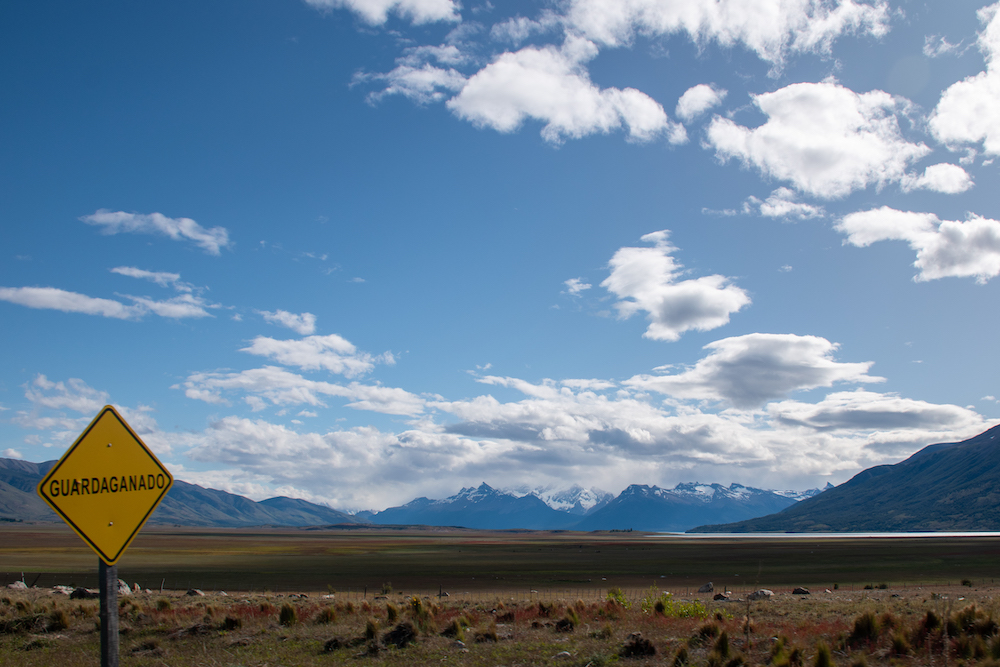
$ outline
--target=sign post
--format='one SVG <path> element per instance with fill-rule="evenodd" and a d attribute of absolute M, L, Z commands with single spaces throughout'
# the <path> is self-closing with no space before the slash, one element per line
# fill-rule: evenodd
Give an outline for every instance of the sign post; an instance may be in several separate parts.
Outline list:
<path fill-rule="evenodd" d="M 113 407 L 108 404 L 95 418 L 37 486 L 38 495 L 99 555 L 100 606 L 102 667 L 118 667 L 118 592 L 117 561 L 171 487 L 173 477 Z"/>

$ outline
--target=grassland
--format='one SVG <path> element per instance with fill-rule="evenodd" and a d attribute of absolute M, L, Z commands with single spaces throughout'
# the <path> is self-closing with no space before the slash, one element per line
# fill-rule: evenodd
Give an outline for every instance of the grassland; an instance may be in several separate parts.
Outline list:
<path fill-rule="evenodd" d="M 699 538 L 621 533 L 555 533 L 448 530 L 204 530 L 145 529 L 119 564 L 120 577 L 149 591 L 121 599 L 122 665 L 294 665 L 379 664 L 532 665 L 671 664 L 713 665 L 768 664 L 862 664 L 989 664 L 1000 656 L 994 581 L 1000 571 L 1000 538 Z M 0 665 L 99 664 L 96 602 L 52 594 L 51 585 L 96 586 L 96 558 L 71 531 L 60 526 L 0 525 L 0 573 L 36 586 L 26 591 L 0 591 Z M 634 631 L 650 642 L 654 656 L 625 657 Z M 416 641 L 397 648 L 385 633 L 409 622 Z M 730 601 L 716 601 L 696 589 L 707 581 L 732 592 Z M 746 602 L 746 594 L 761 587 L 775 591 L 769 600 Z M 811 595 L 791 595 L 795 586 L 809 587 Z M 205 590 L 205 597 L 185 595 L 189 587 Z"/>

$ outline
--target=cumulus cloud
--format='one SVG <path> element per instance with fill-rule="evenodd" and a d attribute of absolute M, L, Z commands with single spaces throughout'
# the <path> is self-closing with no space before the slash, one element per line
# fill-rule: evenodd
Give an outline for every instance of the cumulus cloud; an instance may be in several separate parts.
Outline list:
<path fill-rule="evenodd" d="M 22 453 L 12 448 L 8 448 L 2 451 L 2 455 L 4 458 L 17 459 L 22 459 L 24 458 Z"/>
<path fill-rule="evenodd" d="M 972 178 L 963 168 L 957 165 L 946 163 L 929 165 L 921 176 L 905 174 L 901 181 L 901 189 L 905 192 L 919 189 L 923 189 L 950 194 L 958 194 L 966 191 L 973 186 Z"/>
<path fill-rule="evenodd" d="M 305 0 L 307 4 L 319 10 L 346 9 L 354 12 L 357 16 L 370 25 L 382 25 L 387 21 L 390 13 L 409 20 L 414 24 L 423 24 L 435 22 L 457 22 L 461 20 L 459 3 L 454 0 Z"/>
<path fill-rule="evenodd" d="M 679 99 L 675 111 L 676 116 L 687 124 L 708 110 L 720 104 L 727 95 L 727 91 L 708 84 L 699 84 L 688 89 Z"/>
<path fill-rule="evenodd" d="M 298 340 L 279 340 L 262 336 L 255 337 L 251 344 L 239 351 L 269 358 L 286 366 L 293 366 L 306 370 L 324 370 L 351 378 L 368 373 L 373 369 L 375 363 L 380 362 L 391 365 L 395 363 L 393 356 L 387 353 L 376 357 L 363 352 L 359 352 L 355 346 L 345 339 L 335 334 L 324 336 L 311 336 Z"/>
<path fill-rule="evenodd" d="M 788 188 L 782 187 L 773 191 L 769 197 L 763 201 L 754 196 L 750 196 L 744 204 L 743 209 L 745 213 L 757 212 L 762 216 L 776 218 L 793 218 L 801 220 L 824 217 L 826 213 L 823 207 L 798 201 L 794 191 Z"/>
<path fill-rule="evenodd" d="M 863 3 L 850 0 L 831 1 L 803 0 L 687 0 L 683 2 L 668 0 L 572 0 L 567 13 L 568 22 L 589 39 L 607 46 L 626 46 L 638 35 L 653 37 L 684 33 L 697 43 L 715 42 L 724 48 L 739 44 L 752 51 L 763 60 L 774 65 L 773 72 L 778 72 L 788 54 L 810 52 L 827 53 L 835 40 L 844 33 L 859 33 L 880 36 L 888 31 L 888 5 L 884 2 Z"/>
<path fill-rule="evenodd" d="M 174 240 L 189 240 L 209 254 L 218 256 L 221 249 L 230 246 L 228 232 L 223 226 L 206 229 L 190 218 L 170 218 L 159 213 L 144 214 L 128 213 L 121 211 L 114 212 L 107 209 L 100 209 L 93 214 L 81 217 L 81 221 L 101 228 L 102 233 L 110 235 L 127 232 L 165 235 Z"/>
<path fill-rule="evenodd" d="M 229 405 L 226 393 L 242 393 L 249 397 L 248 403 L 255 412 L 267 407 L 267 402 L 275 406 L 286 406 L 308 405 L 316 407 L 328 407 L 322 397 L 339 397 L 348 399 L 347 407 L 395 415 L 416 415 L 423 411 L 424 399 L 402 389 L 372 385 L 364 385 L 354 382 L 347 386 L 308 379 L 275 366 L 266 366 L 261 368 L 235 372 L 203 372 L 190 374 L 183 383 L 177 384 L 173 388 L 184 390 L 186 397 L 214 404 Z"/>
<path fill-rule="evenodd" d="M 565 293 L 566 293 L 572 296 L 577 296 L 586 290 L 590 289 L 592 285 L 584 282 L 581 278 L 572 278 L 563 282 L 566 287 Z"/>
<path fill-rule="evenodd" d="M 839 346 L 821 337 L 786 334 L 756 333 L 714 341 L 704 347 L 711 352 L 688 369 L 676 374 L 659 376 L 637 375 L 625 382 L 627 386 L 646 391 L 654 391 L 677 399 L 712 401 L 724 401 L 738 408 L 757 408 L 772 400 L 784 397 L 793 392 L 831 386 L 841 382 L 859 383 L 880 382 L 885 379 L 866 374 L 874 362 L 848 363 L 835 361 L 833 354 Z"/>
<path fill-rule="evenodd" d="M 919 271 L 913 279 L 919 282 L 949 277 L 975 277 L 978 283 L 984 284 L 1000 273 L 1000 222 L 970 214 L 966 221 L 941 221 L 935 214 L 903 211 L 884 206 L 877 209 L 849 214 L 840 220 L 834 227 L 848 236 L 845 242 L 862 248 L 879 241 L 894 240 L 906 241 L 918 255 L 914 265 Z"/>
<path fill-rule="evenodd" d="M 426 62 L 418 64 L 402 62 L 389 72 L 381 74 L 362 73 L 355 76 L 355 82 L 372 81 L 382 82 L 386 85 L 381 91 L 370 93 L 367 99 L 371 102 L 376 102 L 389 95 L 402 95 L 419 104 L 426 104 L 443 101 L 454 93 L 462 89 L 466 82 L 466 77 L 454 68 L 443 68 Z"/>
<path fill-rule="evenodd" d="M 674 144 L 687 140 L 682 126 L 669 120 L 661 105 L 637 89 L 600 88 L 592 82 L 583 64 L 597 55 L 597 47 L 591 42 L 569 35 L 563 46 L 527 47 L 518 51 L 502 53 L 491 63 L 470 77 L 460 92 L 446 104 L 459 117 L 476 125 L 507 133 L 515 131 L 529 118 L 544 123 L 541 133 L 545 140 L 557 144 L 568 138 L 577 138 L 596 133 L 607 133 L 625 126 L 632 141 L 646 142 L 665 134 Z"/>
<path fill-rule="evenodd" d="M 316 328 L 315 326 L 316 318 L 314 314 L 307 312 L 300 314 L 296 314 L 279 309 L 273 312 L 267 311 L 257 311 L 267 322 L 279 325 L 284 326 L 302 335 L 308 335 L 314 333 Z"/>
<path fill-rule="evenodd" d="M 754 96 L 752 101 L 768 118 L 766 123 L 756 128 L 743 127 L 729 119 L 716 116 L 709 125 L 707 133 L 708 142 L 721 160 L 738 159 L 746 166 L 756 168 L 766 176 L 791 183 L 801 192 L 825 198 L 841 197 L 870 185 L 879 187 L 904 180 L 909 165 L 931 152 L 926 145 L 907 142 L 901 135 L 896 112 L 901 103 L 888 94 L 878 90 L 860 94 L 833 82 L 793 84 L 775 91 Z M 954 171 L 945 174 L 939 169 L 920 183 L 922 187 L 954 187 Z"/>
<path fill-rule="evenodd" d="M 978 37 L 977 43 L 986 60 L 986 70 L 952 85 L 943 92 L 928 121 L 929 128 L 937 140 L 953 147 L 983 142 L 983 152 L 993 155 L 1000 155 L 1000 105 L 996 104 L 1000 96 L 1000 22 L 1000 2 L 978 10 L 977 15 L 985 27 Z"/>
<path fill-rule="evenodd" d="M 621 318 L 625 319 L 640 311 L 646 311 L 650 324 L 643 336 L 656 340 L 676 341 L 687 330 L 707 331 L 727 324 L 731 315 L 750 303 L 750 298 L 744 290 L 729 283 L 730 279 L 720 275 L 714 275 L 682 280 L 683 268 L 671 255 L 678 249 L 668 242 L 669 231 L 663 230 L 645 235 L 640 240 L 651 243 L 652 247 L 627 247 L 618 249 L 609 263 L 611 274 L 600 284 L 619 299 L 615 306 Z"/>

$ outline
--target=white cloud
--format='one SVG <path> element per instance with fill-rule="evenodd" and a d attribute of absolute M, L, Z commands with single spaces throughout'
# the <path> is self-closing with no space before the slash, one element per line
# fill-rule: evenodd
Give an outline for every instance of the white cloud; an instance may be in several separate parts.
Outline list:
<path fill-rule="evenodd" d="M 181 274 L 165 272 L 154 272 L 133 267 L 120 266 L 110 269 L 112 273 L 151 281 L 162 287 L 172 287 L 180 291 L 191 292 L 193 287 L 180 281 Z"/>
<path fill-rule="evenodd" d="M 659 340 L 675 341 L 687 330 L 707 331 L 727 324 L 731 315 L 750 303 L 750 298 L 744 290 L 731 284 L 729 278 L 719 275 L 682 280 L 682 267 L 671 254 L 678 249 L 668 242 L 669 231 L 665 230 L 644 235 L 641 240 L 655 244 L 650 248 L 625 247 L 618 250 L 609 263 L 611 274 L 600 284 L 620 299 L 615 305 L 621 318 L 627 318 L 639 311 L 646 311 L 650 324 L 643 337 Z"/>
<path fill-rule="evenodd" d="M 926 35 L 922 53 L 929 58 L 935 58 L 958 52 L 961 48 L 961 42 L 958 44 L 950 44 L 945 37 L 936 35 Z"/>
<path fill-rule="evenodd" d="M 255 337 L 251 344 L 240 351 L 272 359 L 286 366 L 293 366 L 306 370 L 325 370 L 333 373 L 342 374 L 349 378 L 370 372 L 378 361 L 392 365 L 395 361 L 391 354 L 382 355 L 375 357 L 357 350 L 355 346 L 345 339 L 335 334 L 325 336 L 311 336 L 298 340 L 278 340 L 262 336 Z"/>
<path fill-rule="evenodd" d="M 90 297 L 82 294 L 49 287 L 26 287 L 14 288 L 0 287 L 0 300 L 37 309 L 50 309 L 70 313 L 79 313 L 121 319 L 135 319 L 141 315 L 141 310 L 135 307 L 131 307 L 114 300 Z"/>
<path fill-rule="evenodd" d="M 549 11 L 543 11 L 540 18 L 536 20 L 529 19 L 519 16 L 514 17 L 492 26 L 490 36 L 492 40 L 512 43 L 517 46 L 533 35 L 547 32 L 560 25 L 563 19 Z"/>
<path fill-rule="evenodd" d="M 941 221 L 934 214 L 900 211 L 884 206 L 878 209 L 848 214 L 834 226 L 837 230 L 847 235 L 845 242 L 862 248 L 879 241 L 892 240 L 906 241 L 917 254 L 914 266 L 920 270 L 914 279 L 921 282 L 948 277 L 974 277 L 982 285 L 1000 273 L 1000 221 L 984 218 L 970 214 L 966 221 Z"/>
<path fill-rule="evenodd" d="M 169 218 L 159 213 L 143 214 L 121 212 L 113 212 L 107 209 L 101 209 L 91 215 L 80 217 L 81 221 L 101 228 L 102 233 L 110 235 L 126 232 L 156 234 L 163 234 L 174 240 L 187 239 L 211 255 L 220 255 L 220 249 L 230 246 L 228 231 L 222 227 L 206 229 L 190 218 Z"/>
<path fill-rule="evenodd" d="M 284 326 L 302 335 L 308 335 L 314 333 L 316 328 L 315 326 L 316 318 L 314 314 L 306 312 L 301 314 L 296 314 L 280 309 L 274 312 L 264 311 L 257 311 L 267 322 L 279 325 Z"/>
<path fill-rule="evenodd" d="M 882 431 L 887 436 L 910 439 L 925 429 L 938 429 L 942 427 L 959 430 L 979 426 L 982 420 L 974 411 L 954 405 L 929 403 L 924 401 L 902 398 L 894 394 L 881 394 L 859 389 L 855 391 L 831 393 L 818 403 L 813 404 L 794 401 L 786 401 L 768 404 L 767 411 L 771 417 L 783 424 L 793 426 L 803 426 L 819 432 L 844 431 Z"/>
<path fill-rule="evenodd" d="M 599 88 L 592 82 L 583 64 L 597 55 L 597 48 L 594 43 L 569 35 L 561 49 L 553 46 L 533 47 L 501 54 L 490 64 L 469 78 L 465 87 L 446 104 L 457 116 L 480 127 L 487 127 L 506 133 L 515 131 L 529 118 L 545 123 L 541 132 L 546 141 L 557 144 L 568 138 L 577 138 L 596 133 L 608 133 L 626 125 L 631 141 L 651 141 L 664 133 L 673 144 L 687 140 L 682 126 L 669 120 L 662 107 L 650 97 L 635 89 Z"/>
<path fill-rule="evenodd" d="M 308 5 L 320 10 L 347 9 L 353 12 L 370 25 L 380 25 L 386 22 L 390 13 L 411 20 L 413 24 L 422 24 L 436 22 L 456 22 L 462 20 L 459 13 L 460 5 L 454 0 L 305 0 Z"/>
<path fill-rule="evenodd" d="M 566 289 L 564 293 L 566 293 L 572 296 L 577 296 L 586 290 L 590 289 L 593 285 L 583 282 L 582 278 L 574 278 L 564 281 L 564 285 L 566 285 Z"/>
<path fill-rule="evenodd" d="M 52 382 L 45 375 L 39 374 L 31 382 L 24 385 L 26 398 L 39 408 L 47 408 L 55 410 L 72 410 L 79 413 L 94 416 L 108 401 L 108 393 L 90 387 L 82 379 L 72 378 L 66 381 Z"/>
<path fill-rule="evenodd" d="M 415 415 L 423 412 L 424 400 L 402 389 L 355 383 L 346 386 L 318 381 L 309 380 L 299 375 L 274 366 L 266 366 L 262 368 L 229 373 L 219 372 L 193 373 L 183 382 L 172 388 L 183 388 L 188 398 L 215 404 L 228 405 L 228 401 L 223 394 L 235 392 L 247 394 L 251 399 L 244 399 L 256 411 L 263 409 L 265 400 L 276 406 L 310 405 L 316 407 L 328 407 L 321 397 L 341 397 L 349 400 L 348 407 L 388 414 L 405 415 Z"/>
<path fill-rule="evenodd" d="M 627 386 L 645 391 L 654 391 L 676 398 L 688 400 L 725 401 L 738 408 L 754 408 L 794 392 L 829 386 L 841 382 L 882 382 L 883 378 L 866 375 L 873 362 L 845 363 L 834 360 L 833 355 L 839 346 L 817 336 L 754 333 L 720 340 L 704 346 L 710 353 L 691 368 L 677 374 L 660 376 L 638 375 L 625 382 Z"/>
<path fill-rule="evenodd" d="M 163 317 L 177 319 L 189 318 L 212 317 L 206 308 L 217 308 L 218 306 L 207 302 L 202 298 L 189 294 L 183 294 L 167 300 L 158 301 L 144 297 L 129 296 L 140 310 L 140 315 L 148 311 Z"/>
<path fill-rule="evenodd" d="M 2 451 L 2 455 L 4 458 L 17 459 L 24 459 L 23 455 L 19 451 L 12 448 L 8 448 Z"/>
<path fill-rule="evenodd" d="M 905 175 L 901 181 L 901 189 L 905 192 L 918 189 L 925 189 L 950 194 L 958 194 L 966 191 L 973 186 L 972 178 L 963 168 L 957 165 L 946 163 L 939 163 L 927 167 L 921 176 Z"/>
<path fill-rule="evenodd" d="M 773 191 L 769 197 L 763 201 L 753 196 L 749 197 L 744 204 L 744 212 L 749 213 L 755 210 L 762 216 L 776 218 L 795 218 L 801 220 L 825 217 L 826 213 L 822 206 L 817 206 L 797 201 L 795 193 L 788 188 L 782 187 Z"/>
<path fill-rule="evenodd" d="M 1000 69 L 998 59 L 1000 52 L 1000 2 L 978 10 L 977 15 L 985 27 L 978 37 L 978 46 L 983 53 L 987 64 L 986 70 L 952 85 L 943 92 L 939 101 L 928 121 L 928 126 L 937 140 L 953 147 L 982 141 L 984 152 L 993 155 L 1000 155 L 1000 105 L 996 104 L 1000 96 Z"/>
<path fill-rule="evenodd" d="M 688 123 L 706 111 L 720 104 L 727 95 L 727 91 L 708 84 L 699 84 L 690 88 L 680 97 L 674 113 L 684 122 Z"/>
<path fill-rule="evenodd" d="M 753 129 L 736 124 L 732 120 L 716 116 L 709 125 L 707 132 L 708 141 L 722 160 L 737 158 L 745 165 L 756 167 L 766 176 L 790 182 L 801 192 L 825 198 L 841 197 L 870 185 L 878 187 L 904 180 L 909 165 L 930 152 L 928 146 L 908 142 L 902 137 L 895 113 L 901 102 L 881 90 L 858 94 L 834 82 L 799 83 L 753 97 L 754 104 L 769 118 L 766 123 Z M 926 187 L 955 185 L 953 179 L 946 178 L 938 171 L 921 184 Z"/>
<path fill-rule="evenodd" d="M 567 15 L 569 23 L 588 38 L 608 46 L 628 45 L 636 35 L 657 36 L 685 33 L 698 44 L 714 41 L 725 48 L 739 43 L 773 66 L 777 72 L 788 54 L 809 52 L 828 53 L 833 41 L 843 34 L 854 32 L 880 36 L 888 31 L 888 4 L 879 0 L 870 4 L 851 1 L 781 0 L 572 0 Z"/>
<path fill-rule="evenodd" d="M 355 81 L 382 81 L 387 85 L 382 91 L 371 93 L 368 97 L 369 101 L 376 102 L 388 95 L 402 95 L 419 104 L 426 104 L 443 101 L 453 93 L 462 89 L 466 82 L 465 76 L 453 68 L 444 69 L 427 63 L 417 66 L 402 63 L 386 74 L 360 74 L 355 77 Z"/>

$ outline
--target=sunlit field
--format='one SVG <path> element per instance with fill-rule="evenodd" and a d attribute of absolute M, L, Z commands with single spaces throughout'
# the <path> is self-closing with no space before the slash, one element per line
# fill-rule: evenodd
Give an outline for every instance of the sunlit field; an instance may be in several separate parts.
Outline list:
<path fill-rule="evenodd" d="M 614 663 L 680 665 L 987 664 L 1000 656 L 999 609 L 993 598 L 1000 538 L 698 538 L 621 533 L 568 533 L 444 530 L 250 530 L 146 529 L 119 563 L 119 576 L 142 591 L 120 599 L 122 665 L 311 665 L 315 664 L 598 665 Z M 0 665 L 100 664 L 97 602 L 54 593 L 51 586 L 95 587 L 97 557 L 65 527 L 11 525 L 0 529 L 0 570 L 7 582 L 23 579 L 30 589 L 0 591 Z M 697 588 L 710 581 L 730 599 L 718 600 Z M 750 601 L 749 592 L 771 589 L 772 597 Z"/>

